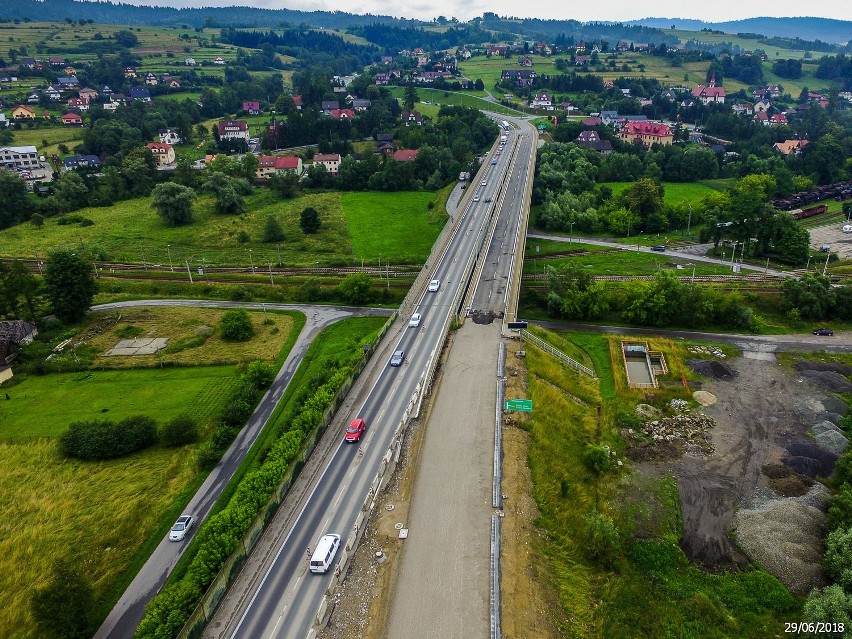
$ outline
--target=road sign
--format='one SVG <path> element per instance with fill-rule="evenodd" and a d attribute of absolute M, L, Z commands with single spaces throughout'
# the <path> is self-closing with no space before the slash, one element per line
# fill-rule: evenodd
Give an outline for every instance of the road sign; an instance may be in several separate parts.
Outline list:
<path fill-rule="evenodd" d="M 517 330 L 524 329 L 524 330 L 528 328 L 528 322 L 524 321 L 519 321 L 515 322 L 508 322 L 507 326 L 511 330 Z"/>
<path fill-rule="evenodd" d="M 505 403 L 505 409 L 508 410 L 531 412 L 532 410 L 532 400 L 522 399 L 508 399 Z"/>

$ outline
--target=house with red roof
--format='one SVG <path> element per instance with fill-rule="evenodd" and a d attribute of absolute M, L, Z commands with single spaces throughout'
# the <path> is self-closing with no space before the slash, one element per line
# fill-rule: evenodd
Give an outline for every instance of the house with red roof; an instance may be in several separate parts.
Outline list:
<path fill-rule="evenodd" d="M 798 155 L 804 147 L 808 144 L 808 140 L 793 139 L 791 140 L 787 140 L 783 142 L 778 142 L 773 145 L 774 149 L 778 151 L 783 155 Z"/>
<path fill-rule="evenodd" d="M 83 119 L 79 114 L 75 113 L 67 113 L 60 118 L 64 126 L 83 126 Z"/>
<path fill-rule="evenodd" d="M 244 120 L 225 120 L 218 122 L 217 127 L 219 138 L 226 140 L 241 138 L 248 141 L 249 137 L 249 131 L 247 122 Z"/>
<path fill-rule="evenodd" d="M 294 102 L 295 107 L 297 110 L 301 110 L 303 105 L 302 98 L 300 95 L 294 95 L 296 96 L 292 96 L 292 98 Z"/>
<path fill-rule="evenodd" d="M 776 113 L 769 117 L 769 125 L 773 126 L 788 125 L 788 119 L 784 113 Z"/>
<path fill-rule="evenodd" d="M 302 158 L 295 156 L 270 156 L 260 155 L 258 161 L 257 177 L 260 179 L 267 179 L 278 173 L 287 172 L 292 172 L 301 177 L 303 170 Z"/>
<path fill-rule="evenodd" d="M 400 115 L 402 121 L 406 126 L 410 126 L 412 124 L 418 125 L 422 125 L 422 114 L 415 110 L 411 111 L 403 111 Z"/>
<path fill-rule="evenodd" d="M 334 109 L 330 111 L 331 117 L 336 120 L 340 120 L 351 119 L 355 117 L 355 112 L 351 109 Z"/>
<path fill-rule="evenodd" d="M 692 97 L 701 101 L 704 105 L 713 104 L 724 104 L 726 95 L 724 88 L 720 86 L 716 86 L 715 78 L 715 74 L 711 76 L 711 80 L 708 86 L 698 85 L 691 92 Z"/>
<path fill-rule="evenodd" d="M 261 107 L 259 101 L 244 101 L 242 104 L 242 110 L 246 113 L 252 115 L 257 115 L 262 113 Z"/>
<path fill-rule="evenodd" d="M 158 167 L 159 168 L 173 164 L 176 160 L 174 149 L 170 144 L 159 142 L 151 142 L 146 145 L 153 155 Z"/>
<path fill-rule="evenodd" d="M 640 143 L 647 147 L 656 144 L 668 145 L 673 144 L 674 134 L 671 128 L 665 124 L 651 122 L 633 121 L 628 121 L 621 130 L 620 136 L 623 141 L 630 143 Z"/>
<path fill-rule="evenodd" d="M 414 161 L 418 154 L 418 150 L 402 149 L 404 150 L 399 150 L 393 153 L 393 159 L 397 161 Z"/>
<path fill-rule="evenodd" d="M 70 109 L 76 109 L 80 111 L 85 111 L 89 109 L 89 99 L 80 97 L 78 98 L 72 98 L 68 100 L 67 104 Z"/>

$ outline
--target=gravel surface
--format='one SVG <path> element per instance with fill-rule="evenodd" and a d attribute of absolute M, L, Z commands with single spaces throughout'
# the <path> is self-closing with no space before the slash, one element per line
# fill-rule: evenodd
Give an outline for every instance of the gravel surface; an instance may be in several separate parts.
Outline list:
<path fill-rule="evenodd" d="M 832 371 L 805 370 L 800 372 L 801 377 L 810 383 L 814 387 L 827 392 L 842 394 L 852 392 L 852 383 L 845 377 L 839 373 Z"/>
<path fill-rule="evenodd" d="M 686 363 L 693 371 L 705 377 L 716 380 L 723 380 L 728 381 L 733 379 L 736 375 L 736 371 L 728 364 L 716 360 L 696 359 L 689 359 Z"/>
<path fill-rule="evenodd" d="M 802 361 L 798 361 L 793 364 L 794 368 L 799 371 L 830 371 L 838 373 L 845 376 L 852 375 L 852 366 L 840 363 L 824 362 L 817 362 L 804 360 Z"/>

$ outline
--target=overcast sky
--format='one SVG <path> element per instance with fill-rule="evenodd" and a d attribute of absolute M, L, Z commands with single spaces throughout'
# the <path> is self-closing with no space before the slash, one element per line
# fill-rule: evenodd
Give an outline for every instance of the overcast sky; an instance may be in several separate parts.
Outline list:
<path fill-rule="evenodd" d="M 776 0 L 772 2 L 750 3 L 739 0 L 718 0 L 714 2 L 684 2 L 680 0 L 659 0 L 653 3 L 645 3 L 634 0 L 610 0 L 599 5 L 595 2 L 567 2 L 563 0 L 541 0 L 535 3 L 518 2 L 514 0 L 444 0 L 440 2 L 417 0 L 389 2 L 385 0 L 252 0 L 144 0 L 122 0 L 134 4 L 154 4 L 162 6 L 185 7 L 242 5 L 274 9 L 278 8 L 341 11 L 363 14 L 368 13 L 424 19 L 432 19 L 440 15 L 466 20 L 490 11 L 503 16 L 533 17 L 587 21 L 627 21 L 651 16 L 701 19 L 710 22 L 716 22 L 761 16 L 783 17 L 807 15 L 848 20 L 852 20 L 852 2 L 845 0 L 833 0 L 817 3 L 803 3 L 799 0 Z"/>

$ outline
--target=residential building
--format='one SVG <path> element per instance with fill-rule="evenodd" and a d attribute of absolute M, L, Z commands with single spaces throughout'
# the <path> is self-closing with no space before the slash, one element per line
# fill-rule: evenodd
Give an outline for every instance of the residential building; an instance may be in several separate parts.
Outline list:
<path fill-rule="evenodd" d="M 530 102 L 530 108 L 552 110 L 553 108 L 553 103 L 552 96 L 545 92 L 543 92 L 535 95 L 533 99 Z"/>
<path fill-rule="evenodd" d="M 135 101 L 136 100 L 144 102 L 151 102 L 150 93 L 148 89 L 140 87 L 131 87 L 129 90 L 129 94 L 128 96 L 131 101 Z"/>
<path fill-rule="evenodd" d="M 159 79 L 159 83 L 170 88 L 180 88 L 180 83 L 179 79 L 169 74 L 164 74 Z"/>
<path fill-rule="evenodd" d="M 124 69 L 124 74 L 125 78 L 134 79 L 137 77 L 137 71 L 135 66 L 129 66 Z"/>
<path fill-rule="evenodd" d="M 218 123 L 218 130 L 219 138 L 226 140 L 241 138 L 248 142 L 249 138 L 249 130 L 247 122 L 244 120 L 223 120 Z"/>
<path fill-rule="evenodd" d="M 322 164 L 326 169 L 329 174 L 336 175 L 338 172 L 341 159 L 340 154 L 315 154 L 313 158 L 313 164 Z"/>
<path fill-rule="evenodd" d="M 531 85 L 537 77 L 536 71 L 529 69 L 505 69 L 501 71 L 501 80 L 513 80 L 518 87 L 527 87 Z"/>
<path fill-rule="evenodd" d="M 79 90 L 78 94 L 81 99 L 84 99 L 88 102 L 95 100 L 99 97 L 99 92 L 91 88 L 87 87 Z"/>
<path fill-rule="evenodd" d="M 732 111 L 737 114 L 749 116 L 752 116 L 754 112 L 754 105 L 748 102 L 740 102 L 732 105 Z"/>
<path fill-rule="evenodd" d="M 65 76 L 57 78 L 57 82 L 61 90 L 75 90 L 79 88 L 79 83 L 78 79 L 74 76 Z"/>
<path fill-rule="evenodd" d="M 31 108 L 25 105 L 19 105 L 12 108 L 11 111 L 11 115 L 13 120 L 35 120 L 36 116 L 35 111 Z"/>
<path fill-rule="evenodd" d="M 158 81 L 156 77 L 152 72 L 148 72 L 145 77 L 145 84 L 149 86 L 154 86 L 158 84 Z"/>
<path fill-rule="evenodd" d="M 39 167 L 39 162 L 37 148 L 31 145 L 25 146 L 8 146 L 0 147 L 0 168 L 4 168 L 12 170 L 27 170 Z"/>
<path fill-rule="evenodd" d="M 70 156 L 63 159 L 63 164 L 64 170 L 71 170 L 83 167 L 95 167 L 100 166 L 101 162 L 99 157 L 95 155 L 73 155 L 75 156 Z"/>
<path fill-rule="evenodd" d="M 776 126 L 787 125 L 788 121 L 786 115 L 783 113 L 776 113 L 771 115 L 769 119 L 769 126 Z"/>
<path fill-rule="evenodd" d="M 330 114 L 333 119 L 340 120 L 350 119 L 354 118 L 355 114 L 354 110 L 350 109 L 335 109 L 330 112 Z"/>
<path fill-rule="evenodd" d="M 798 155 L 809 142 L 806 140 L 793 139 L 782 142 L 774 143 L 774 149 L 778 151 L 783 155 Z"/>
<path fill-rule="evenodd" d="M 623 141 L 630 143 L 642 143 L 645 147 L 649 147 L 653 144 L 671 145 L 674 138 L 673 130 L 667 125 L 659 123 L 634 121 L 627 122 L 620 132 L 620 136 Z"/>
<path fill-rule="evenodd" d="M 418 154 L 418 150 L 403 149 L 398 151 L 394 152 L 392 156 L 394 160 L 399 161 L 414 161 Z"/>
<path fill-rule="evenodd" d="M 292 96 L 292 97 L 296 110 L 302 110 L 303 103 L 302 102 L 302 97 L 299 95 L 294 95 L 296 96 Z"/>
<path fill-rule="evenodd" d="M 704 105 L 713 104 L 724 104 L 726 95 L 724 88 L 720 86 L 716 86 L 715 74 L 711 76 L 711 80 L 708 86 L 698 85 L 691 91 L 691 96 L 701 101 Z"/>
<path fill-rule="evenodd" d="M 411 124 L 422 125 L 423 119 L 422 114 L 415 110 L 411 111 L 403 111 L 400 116 L 402 121 L 406 126 L 410 126 Z"/>
<path fill-rule="evenodd" d="M 48 62 L 50 66 L 55 67 L 64 67 L 66 63 L 64 57 L 49 57 Z"/>
<path fill-rule="evenodd" d="M 192 57 L 186 57 L 184 63 L 185 61 L 185 66 L 195 66 L 196 62 L 194 58 Z"/>
<path fill-rule="evenodd" d="M 180 144 L 182 140 L 179 134 L 176 130 L 170 128 L 158 130 L 159 141 L 166 144 L 173 145 Z"/>
<path fill-rule="evenodd" d="M 257 115 L 262 113 L 261 106 L 259 101 L 244 101 L 242 104 L 242 110 L 246 113 L 250 115 Z"/>
<path fill-rule="evenodd" d="M 10 124 L 5 113 L 1 111 L 0 112 L 0 127 L 6 127 Z"/>
<path fill-rule="evenodd" d="M 64 126 L 83 126 L 83 120 L 81 116 L 77 113 L 70 112 L 61 116 L 61 120 Z"/>
<path fill-rule="evenodd" d="M 335 100 L 329 101 L 321 101 L 321 109 L 325 115 L 330 115 L 331 111 L 340 109 L 339 101 Z"/>
<path fill-rule="evenodd" d="M 20 68 L 25 68 L 32 69 L 36 68 L 37 64 L 35 59 L 31 57 L 22 57 L 19 62 Z"/>
<path fill-rule="evenodd" d="M 152 153 L 155 159 L 158 169 L 172 164 L 177 160 L 172 146 L 166 143 L 150 142 L 146 146 Z"/>
<path fill-rule="evenodd" d="M 357 98 L 352 100 L 352 107 L 354 111 L 358 112 L 362 112 L 367 110 L 371 105 L 371 101 L 368 99 L 359 99 Z"/>
<path fill-rule="evenodd" d="M 276 173 L 287 172 L 292 172 L 299 176 L 303 174 L 303 166 L 302 159 L 297 156 L 267 156 L 261 155 L 258 159 L 257 179 L 267 179 Z"/>
<path fill-rule="evenodd" d="M 67 101 L 69 109 L 75 109 L 81 111 L 87 111 L 89 108 L 89 103 L 87 99 L 81 98 L 72 98 Z"/>
<path fill-rule="evenodd" d="M 213 64 L 218 65 L 225 65 L 226 63 L 224 59 L 220 57 L 216 57 L 213 62 Z"/>
<path fill-rule="evenodd" d="M 44 91 L 44 95 L 46 95 L 50 100 L 55 102 L 61 100 L 61 91 L 55 87 L 50 84 Z"/>
<path fill-rule="evenodd" d="M 609 155 L 613 150 L 612 144 L 610 140 L 602 139 L 599 133 L 594 130 L 587 130 L 581 132 L 577 139 L 577 144 L 586 149 L 595 151 L 603 155 Z"/>

